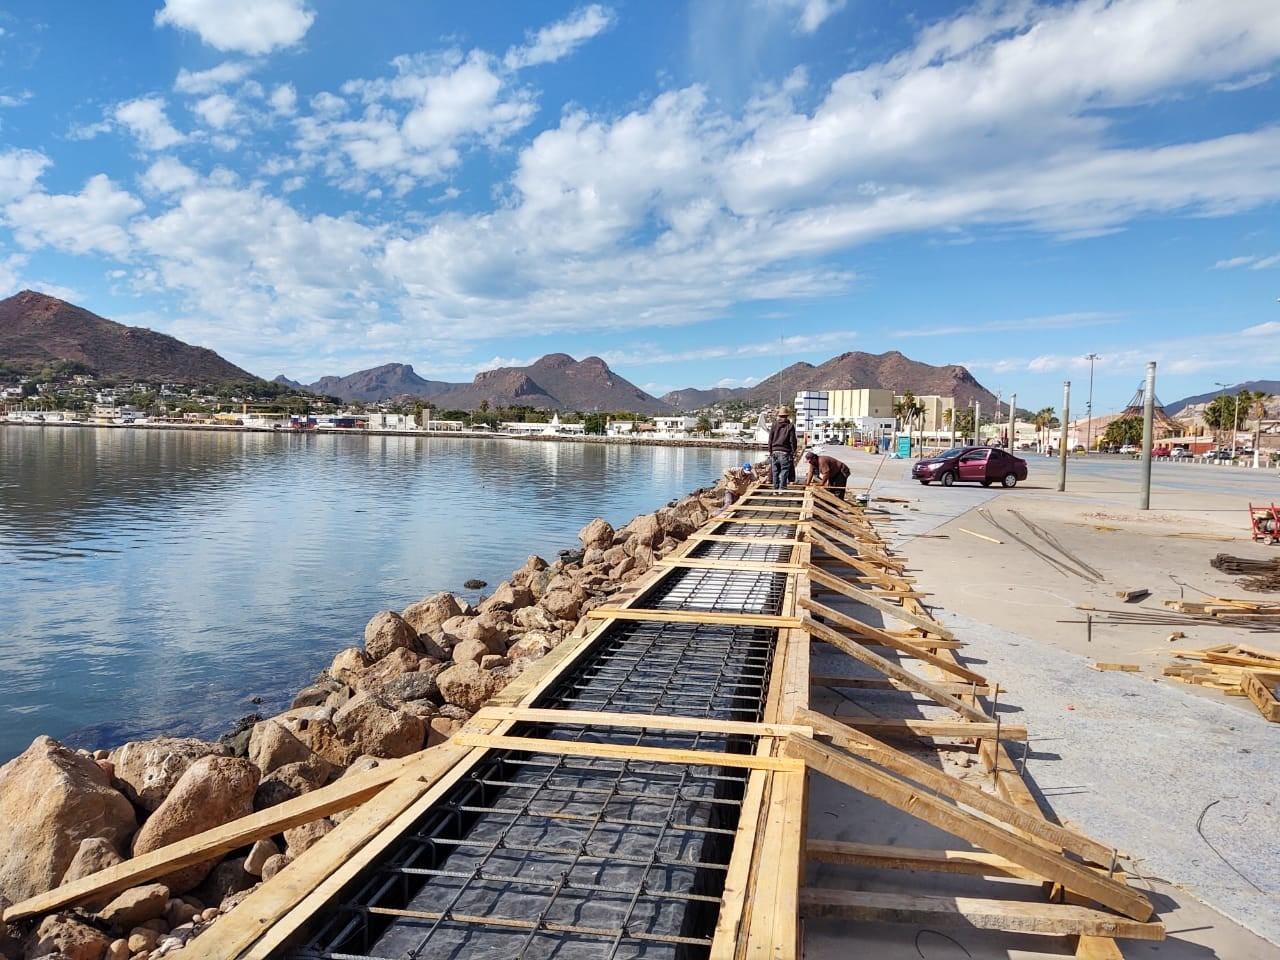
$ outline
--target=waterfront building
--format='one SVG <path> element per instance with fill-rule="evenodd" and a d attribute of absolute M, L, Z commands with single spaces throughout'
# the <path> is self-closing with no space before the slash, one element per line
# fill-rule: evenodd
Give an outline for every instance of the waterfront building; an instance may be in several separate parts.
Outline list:
<path fill-rule="evenodd" d="M 374 430 L 403 431 L 417 431 L 419 427 L 416 417 L 411 414 L 381 413 L 368 414 L 368 428 Z"/>
<path fill-rule="evenodd" d="M 688 438 L 697 429 L 698 417 L 682 416 L 664 416 L 654 417 L 657 437 L 676 439 Z"/>
<path fill-rule="evenodd" d="M 805 435 L 812 444 L 837 440 L 844 442 L 872 442 L 893 431 L 896 424 L 893 412 L 893 394 L 891 390 L 876 388 L 859 388 L 798 392 L 795 399 L 796 428 Z"/>
<path fill-rule="evenodd" d="M 951 419 L 955 414 L 955 398 L 936 395 L 924 395 L 913 398 L 924 407 L 924 414 L 913 426 L 913 431 L 926 440 L 936 440 L 949 439 L 951 434 Z M 901 401 L 905 395 L 894 396 L 894 403 Z M 950 417 L 945 413 L 950 410 Z"/>

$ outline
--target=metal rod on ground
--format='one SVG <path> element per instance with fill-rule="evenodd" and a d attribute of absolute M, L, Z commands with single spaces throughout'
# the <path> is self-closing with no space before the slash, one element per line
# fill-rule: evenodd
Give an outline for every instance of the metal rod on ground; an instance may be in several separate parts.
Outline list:
<path fill-rule="evenodd" d="M 1152 361 L 1147 364 L 1143 406 L 1143 432 L 1141 458 L 1139 510 L 1146 510 L 1150 508 L 1151 465 L 1152 457 L 1154 406 L 1154 390 L 1156 362 Z"/>
<path fill-rule="evenodd" d="M 1057 490 L 1061 492 L 1065 491 L 1067 467 L 1067 452 L 1070 394 L 1070 381 L 1064 381 L 1063 390 L 1063 401 L 1060 432 L 1059 457 L 1059 473 Z"/>

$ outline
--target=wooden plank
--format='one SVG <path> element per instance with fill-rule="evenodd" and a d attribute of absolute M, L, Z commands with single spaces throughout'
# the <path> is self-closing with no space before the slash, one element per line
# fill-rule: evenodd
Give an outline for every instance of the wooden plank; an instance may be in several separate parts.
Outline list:
<path fill-rule="evenodd" d="M 903 606 L 896 605 L 871 592 L 852 585 L 817 567 L 811 567 L 810 574 L 812 580 L 836 591 L 851 599 L 872 607 L 944 639 L 955 639 L 955 635 L 931 618 L 916 613 Z"/>
<path fill-rule="evenodd" d="M 713 718 L 597 711 L 518 707 L 513 708 L 485 706 L 474 717 L 483 720 L 507 720 L 543 723 L 681 731 L 784 737 L 790 735 L 813 736 L 812 728 L 798 724 L 718 720 Z"/>
<path fill-rule="evenodd" d="M 855 632 L 864 638 L 930 664 L 955 676 L 973 683 L 985 685 L 988 681 L 982 675 L 956 664 L 953 659 L 944 658 L 924 648 L 924 641 L 914 642 L 904 640 L 886 631 L 811 600 L 803 599 L 801 605 L 805 610 L 830 622 Z"/>
<path fill-rule="evenodd" d="M 813 711 L 797 711 L 796 717 L 814 728 L 815 732 L 829 736 L 844 749 L 866 756 L 881 767 L 908 778 L 937 793 L 1031 836 L 1069 850 L 1086 859 L 1109 863 L 1114 854 L 1113 849 L 1074 831 L 1046 820 L 1039 811 L 1031 812 L 1002 798 L 986 792 L 967 782 L 947 775 L 931 765 L 904 752 L 895 750 L 869 736 Z"/>
<path fill-rule="evenodd" d="M 678 559 L 663 558 L 654 562 L 656 566 L 677 568 L 721 570 L 752 572 L 767 572 L 796 573 L 801 571 L 804 567 L 788 562 L 777 562 L 722 559 L 682 558 Z"/>
<path fill-rule="evenodd" d="M 843 891 L 806 887 L 801 891 L 800 908 L 804 917 L 877 922 L 908 923 L 1054 936 L 1083 935 L 1159 941 L 1166 937 L 1163 923 L 1139 922 L 1081 906 L 961 897 L 931 897 L 864 891 Z"/>
<path fill-rule="evenodd" d="M 890 718 L 851 716 L 840 716 L 833 718 L 845 725 L 877 737 L 897 735 L 940 738 L 990 738 L 998 735 L 1002 740 L 1025 741 L 1028 735 L 1027 727 L 1021 725 L 988 723 L 963 720 L 935 720 L 919 718 Z"/>
<path fill-rule="evenodd" d="M 1100 672 L 1140 672 L 1141 668 L 1138 664 L 1114 662 L 1095 662 L 1091 664 L 1091 668 Z"/>
<path fill-rule="evenodd" d="M 806 846 L 806 855 L 809 860 L 836 865 L 869 867 L 879 869 L 968 875 L 990 877 L 1007 877 L 1029 880 L 1043 880 L 1041 876 L 1003 857 L 983 851 L 943 849 L 923 849 L 863 843 L 809 839 Z"/>
<path fill-rule="evenodd" d="M 1241 677 L 1241 688 L 1258 709 L 1265 719 L 1272 722 L 1280 722 L 1280 702 L 1272 692 L 1280 682 L 1280 674 L 1272 673 L 1245 671 Z"/>
<path fill-rule="evenodd" d="M 999 545 L 1003 544 L 1003 541 L 972 530 L 964 527 L 956 527 L 959 531 L 976 538 Z"/>
<path fill-rule="evenodd" d="M 382 794 L 356 811 L 269 881 L 258 887 L 232 911 L 190 942 L 183 950 L 183 960 L 225 960 L 236 957 L 269 932 L 275 945 L 297 928 L 286 920 L 300 904 L 324 889 L 336 874 L 356 863 L 363 864 L 376 852 L 370 848 L 380 841 L 384 847 L 398 838 L 403 828 L 396 829 L 406 810 L 415 810 L 465 774 L 469 765 L 460 762 L 469 752 L 452 741 L 442 746 L 436 766 L 429 772 L 401 777 Z M 247 956 L 266 956 L 256 950 Z"/>
<path fill-rule="evenodd" d="M 825 746 L 817 742 L 796 738 L 787 741 L 785 751 L 788 756 L 804 760 L 808 766 L 989 852 L 995 853 L 1136 920 L 1145 921 L 1153 914 L 1152 906 L 1146 897 L 1126 885 L 1032 842 L 1005 827 L 977 817 L 852 755 Z"/>
<path fill-rule="evenodd" d="M 830 688 L 891 690 L 913 692 L 899 681 L 886 678 L 861 678 L 819 675 L 813 675 L 810 679 L 811 685 Z M 955 681 L 946 681 L 938 680 L 933 682 L 936 687 L 950 693 L 967 694 L 975 689 L 971 684 Z M 989 697 L 996 688 L 992 686 L 976 685 L 976 696 Z"/>
<path fill-rule="evenodd" d="M 592 619 L 614 619 L 675 622 L 700 624 L 753 626 L 780 629 L 800 627 L 802 623 L 800 618 L 760 614 L 691 610 L 674 610 L 643 608 L 599 607 L 588 612 L 587 616 Z"/>
<path fill-rule="evenodd" d="M 781 771 L 794 771 L 803 766 L 791 759 L 722 752 L 650 747 L 580 741 L 571 741 L 504 735 L 494 735 L 459 732 L 450 740 L 464 746 L 513 750 L 541 754 L 626 760 L 631 761 Z"/>
<path fill-rule="evenodd" d="M 1124 960 L 1123 952 L 1112 938 L 1083 935 L 1078 940 L 1075 955 L 1076 960 Z"/>
<path fill-rule="evenodd" d="M 899 681 L 914 691 L 924 695 L 974 721 L 994 723 L 994 719 L 979 709 L 936 687 L 932 682 L 922 679 L 909 671 L 869 650 L 855 640 L 842 635 L 828 627 L 806 617 L 804 625 L 811 635 L 830 644 L 884 675 Z"/>
<path fill-rule="evenodd" d="M 841 563 L 860 572 L 865 577 L 882 587 L 891 587 L 893 582 L 883 569 L 874 564 L 854 556 L 815 530 L 811 529 L 806 533 L 809 541 L 819 547 L 827 554 Z M 814 568 L 821 570 L 815 563 Z"/>
<path fill-rule="evenodd" d="M 772 505 L 760 505 L 744 504 L 739 500 L 723 513 L 732 514 L 747 512 L 786 513 L 793 515 L 794 519 L 799 520 L 800 504 L 778 506 Z"/>
<path fill-rule="evenodd" d="M 7 923 L 46 913 L 90 899 L 108 896 L 187 866 L 205 861 L 294 827 L 361 804 L 399 778 L 419 770 L 431 770 L 439 765 L 437 747 L 397 760 L 384 761 L 375 769 L 344 777 L 329 785 L 261 811 L 135 857 L 9 907 L 2 918 Z"/>
<path fill-rule="evenodd" d="M 709 960 L 733 960 L 741 939 L 744 923 L 749 922 L 747 903 L 753 887 L 752 870 L 764 822 L 761 816 L 768 782 L 772 775 L 764 771 L 752 771 L 748 776 L 742 807 L 721 895 L 721 905 L 713 935 Z M 766 751 L 770 748 L 763 741 L 757 748 L 757 752 Z"/>

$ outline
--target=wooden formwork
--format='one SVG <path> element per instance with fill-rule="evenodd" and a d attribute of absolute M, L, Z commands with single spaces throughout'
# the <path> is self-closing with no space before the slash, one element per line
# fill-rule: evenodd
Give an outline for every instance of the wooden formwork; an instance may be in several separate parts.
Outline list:
<path fill-rule="evenodd" d="M 708 952 L 715 959 L 801 957 L 804 917 L 965 923 L 983 929 L 1079 936 L 1077 957 L 1104 960 L 1121 956 L 1114 938 L 1158 939 L 1164 934 L 1147 901 L 1116 869 L 1114 849 L 1045 818 L 1014 763 L 1005 742 L 1028 738 L 1025 727 L 1001 723 L 985 703 L 998 687 L 956 656 L 963 644 L 921 605 L 921 596 L 864 511 L 818 488 L 767 493 L 757 485 L 658 563 L 620 602 L 590 611 L 591 631 L 567 640 L 505 688 L 447 743 L 132 860 L 8 908 L 4 921 L 18 920 L 108 895 L 335 812 L 358 806 L 341 824 L 192 942 L 182 956 L 202 960 L 277 957 L 285 944 L 491 752 L 504 750 L 746 770 L 744 791 Z M 635 620 L 749 626 L 777 631 L 760 722 L 540 708 L 534 704 L 613 624 Z M 870 844 L 808 840 L 808 775 L 814 770 L 974 844 L 976 851 L 917 850 Z M 1052 902 L 1040 904 L 990 898 L 941 898 L 806 887 L 807 862 L 1042 880 Z M 810 690 L 848 682 L 814 675 L 809 662 L 812 642 L 823 642 L 877 672 L 878 678 L 852 681 L 871 689 L 907 691 L 925 696 L 954 714 L 952 718 L 845 722 L 813 710 Z M 698 570 L 781 574 L 787 583 L 777 613 L 656 609 L 641 601 L 668 578 Z M 716 732 L 754 737 L 755 750 L 742 754 L 550 740 L 518 733 L 529 722 Z M 890 745 L 900 739 L 971 738 L 995 786 L 988 793 Z M 700 545 L 736 542 L 790 548 L 779 561 L 711 560 L 691 556 Z M 874 626 L 832 608 L 814 595 L 823 591 L 865 605 L 904 624 L 904 629 Z M 743 537 L 714 532 L 728 523 L 777 525 L 776 535 Z M 535 926 L 529 919 L 510 918 L 505 924 Z"/>

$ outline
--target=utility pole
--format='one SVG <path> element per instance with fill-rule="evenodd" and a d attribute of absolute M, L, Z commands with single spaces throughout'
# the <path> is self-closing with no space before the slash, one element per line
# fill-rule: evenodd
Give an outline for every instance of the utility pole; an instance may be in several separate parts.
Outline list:
<path fill-rule="evenodd" d="M 1150 507 L 1151 471 L 1154 416 L 1154 390 L 1156 362 L 1152 361 L 1147 364 L 1143 406 L 1143 433 L 1140 471 L 1141 483 L 1139 509 L 1147 511 Z"/>
<path fill-rule="evenodd" d="M 1100 357 L 1095 353 L 1091 353 L 1084 358 L 1090 361 L 1090 373 L 1086 413 L 1087 419 L 1087 432 L 1086 455 L 1092 453 L 1092 396 L 1094 372 L 1094 362 Z"/>
<path fill-rule="evenodd" d="M 981 408 L 980 401 L 975 400 L 974 409 L 974 446 L 981 446 L 980 431 L 980 412 Z"/>
<path fill-rule="evenodd" d="M 1009 412 L 1008 445 L 1007 450 L 1011 452 L 1015 449 L 1016 427 L 1016 392 L 1011 397 L 1009 408 Z"/>
<path fill-rule="evenodd" d="M 1068 429 L 1070 398 L 1070 381 L 1064 381 L 1062 413 L 1060 424 L 1059 468 L 1058 491 L 1063 492 L 1066 486 Z"/>
<path fill-rule="evenodd" d="M 1220 387 L 1222 390 L 1221 396 L 1225 396 L 1226 391 L 1228 384 L 1220 382 L 1215 382 L 1215 385 Z"/>

